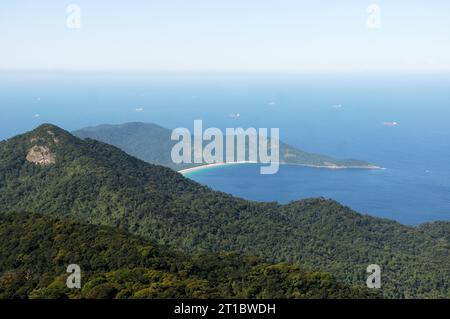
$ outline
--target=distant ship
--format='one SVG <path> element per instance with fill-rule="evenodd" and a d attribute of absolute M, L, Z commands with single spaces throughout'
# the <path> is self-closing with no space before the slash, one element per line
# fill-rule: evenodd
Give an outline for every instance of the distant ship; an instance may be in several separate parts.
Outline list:
<path fill-rule="evenodd" d="M 399 124 L 399 123 L 395 121 L 386 121 L 388 122 L 384 122 L 383 125 L 386 126 L 392 127 L 400 125 Z"/>

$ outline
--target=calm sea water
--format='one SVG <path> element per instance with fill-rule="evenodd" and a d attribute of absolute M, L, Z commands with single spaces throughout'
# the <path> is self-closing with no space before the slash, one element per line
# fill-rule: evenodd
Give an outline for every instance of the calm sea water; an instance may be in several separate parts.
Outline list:
<path fill-rule="evenodd" d="M 417 172 L 413 174 L 401 169 L 391 169 L 380 171 L 346 170 L 333 170 L 319 169 L 290 165 L 282 166 L 278 174 L 272 175 L 259 175 L 259 165 L 251 164 L 218 167 L 190 173 L 188 177 L 219 190 L 234 194 L 238 196 L 260 201 L 274 200 L 283 203 L 302 198 L 317 197 L 332 198 L 360 212 L 396 220 L 406 224 L 413 225 L 432 220 L 449 220 L 450 190 L 448 178 L 432 176 L 436 173 Z"/>
<path fill-rule="evenodd" d="M 302 198 L 322 196 L 335 199 L 361 212 L 397 220 L 408 225 L 434 220 L 450 220 L 450 74 L 411 74 L 283 75 L 261 75 L 169 74 L 70 72 L 1 72 L 0 77 L 0 138 L 4 139 L 32 129 L 42 123 L 54 123 L 68 130 L 104 123 L 120 123 L 132 121 L 152 122 L 171 128 L 183 126 L 191 128 L 195 119 L 203 119 L 205 126 L 225 127 L 279 127 L 282 140 L 307 151 L 323 153 L 340 158 L 360 158 L 388 169 L 382 171 L 317 169 L 295 166 L 282 166 L 278 174 L 271 176 L 259 175 L 259 166 L 245 165 L 216 168 L 191 174 L 190 178 L 220 190 L 250 199 L 285 202 Z M 398 121 L 398 127 L 383 126 L 384 121 Z M 239 120 L 229 116 L 234 113 L 240 113 Z"/>

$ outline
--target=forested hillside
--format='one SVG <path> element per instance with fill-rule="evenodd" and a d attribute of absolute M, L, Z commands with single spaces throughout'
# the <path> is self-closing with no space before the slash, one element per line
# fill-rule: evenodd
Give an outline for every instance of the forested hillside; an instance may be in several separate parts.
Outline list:
<path fill-rule="evenodd" d="M 115 147 L 96 141 L 79 139 L 53 125 L 43 125 L 35 130 L 0 143 L 0 212 L 33 212 L 53 216 L 60 216 L 118 228 L 185 252 L 234 251 L 260 257 L 270 261 L 289 262 L 332 273 L 340 280 L 352 285 L 365 286 L 366 268 L 369 264 L 381 265 L 383 279 L 382 292 L 385 297 L 450 297 L 450 244 L 423 230 L 405 226 L 392 221 L 361 215 L 331 200 L 315 199 L 294 202 L 288 205 L 247 201 L 203 187 L 168 168 L 149 164 L 130 156 Z"/>
<path fill-rule="evenodd" d="M 424 233 L 429 235 L 434 238 L 440 240 L 445 240 L 450 243 L 450 222 L 446 221 L 438 221 L 434 222 L 426 223 L 422 225 L 420 225 L 419 229 L 423 231 Z"/>
<path fill-rule="evenodd" d="M 171 141 L 171 136 L 172 130 L 150 123 L 126 123 L 118 125 L 103 125 L 85 128 L 76 131 L 72 134 L 81 138 L 89 138 L 104 142 L 118 147 L 129 154 L 152 164 L 156 164 L 166 166 L 176 170 L 180 170 L 186 168 L 201 165 L 207 163 L 197 164 L 187 164 L 183 163 L 179 164 L 175 164 L 171 159 L 171 152 L 172 148 L 178 141 Z M 324 155 L 305 152 L 280 141 L 279 149 L 280 163 L 330 167 L 351 167 L 370 168 L 372 165 L 364 161 L 351 159 L 341 160 Z M 249 149 L 247 140 L 245 149 Z"/>
<path fill-rule="evenodd" d="M 293 265 L 268 263 L 256 257 L 247 257 L 231 253 L 197 255 L 190 257 L 153 244 L 147 240 L 106 227 L 95 226 L 63 219 L 33 214 L 0 214 L 0 298 L 259 298 L 370 298 L 378 295 L 365 289 L 352 288 L 338 282 L 330 274 L 314 271 L 309 271 Z M 66 285 L 66 269 L 69 264 L 78 264 L 81 268 L 82 289 L 69 289 Z"/>

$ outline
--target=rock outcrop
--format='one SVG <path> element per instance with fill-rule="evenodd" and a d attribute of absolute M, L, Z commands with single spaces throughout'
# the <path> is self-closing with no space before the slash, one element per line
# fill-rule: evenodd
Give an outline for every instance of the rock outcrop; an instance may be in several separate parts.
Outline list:
<path fill-rule="evenodd" d="M 27 161 L 28 161 L 35 164 L 45 166 L 56 163 L 56 159 L 55 155 L 51 153 L 49 148 L 44 146 L 33 146 L 29 151 L 26 157 Z"/>

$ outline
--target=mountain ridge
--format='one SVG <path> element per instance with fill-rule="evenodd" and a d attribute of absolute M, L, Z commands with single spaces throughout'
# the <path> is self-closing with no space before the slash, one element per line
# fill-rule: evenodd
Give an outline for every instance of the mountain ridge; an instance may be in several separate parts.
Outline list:
<path fill-rule="evenodd" d="M 0 214 L 0 298 L 84 298 L 93 299 L 190 298 L 198 299 L 209 298 L 372 298 L 380 297 L 376 293 L 363 289 L 353 288 L 338 282 L 329 273 L 315 272 L 293 265 L 268 263 L 259 258 L 228 253 L 188 256 L 157 245 L 139 237 L 107 227 L 102 227 L 65 219 L 27 213 L 17 214 Z M 81 289 L 70 289 L 65 285 L 68 275 L 66 269 L 69 264 L 79 265 L 81 272 Z"/>
<path fill-rule="evenodd" d="M 89 138 L 101 141 L 118 147 L 131 155 L 141 159 L 149 163 L 166 166 L 179 171 L 180 170 L 203 165 L 207 163 L 190 163 L 174 164 L 171 158 L 171 151 L 176 142 L 171 140 L 171 130 L 154 123 L 133 122 L 118 124 L 103 124 L 96 126 L 88 127 L 77 130 L 72 133 L 82 139 Z M 322 168 L 347 168 L 370 169 L 377 169 L 381 168 L 367 162 L 353 159 L 340 160 L 325 155 L 305 152 L 280 141 L 279 153 L 280 153 L 279 164 L 288 164 L 303 165 Z"/>
<path fill-rule="evenodd" d="M 366 268 L 369 264 L 379 264 L 383 270 L 383 296 L 388 297 L 441 297 L 449 295 L 450 255 L 450 243 L 434 238 L 421 230 L 391 221 L 359 214 L 331 200 L 311 199 L 292 202 L 286 205 L 275 203 L 261 203 L 240 199 L 202 186 L 165 167 L 149 164 L 131 156 L 116 147 L 90 139 L 82 140 L 55 126 L 41 126 L 35 130 L 0 143 L 0 212 L 33 212 L 56 217 L 66 217 L 93 224 L 115 227 L 186 252 L 210 252 L 231 251 L 258 256 L 266 260 L 288 262 L 333 273 L 340 280 L 353 285 L 365 286 Z M 30 149 L 38 144 L 47 147 L 56 156 L 55 164 L 39 165 L 27 161 L 26 156 Z"/>

